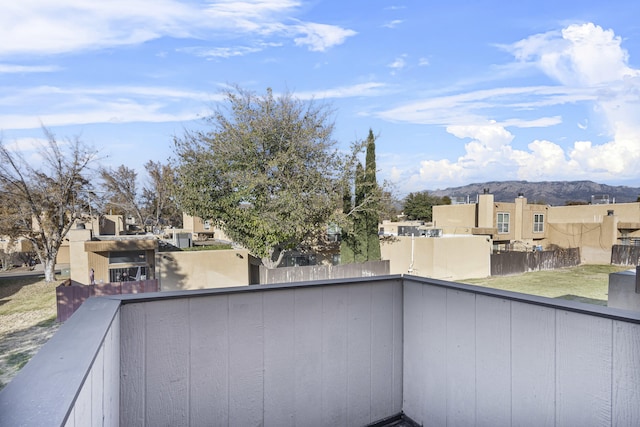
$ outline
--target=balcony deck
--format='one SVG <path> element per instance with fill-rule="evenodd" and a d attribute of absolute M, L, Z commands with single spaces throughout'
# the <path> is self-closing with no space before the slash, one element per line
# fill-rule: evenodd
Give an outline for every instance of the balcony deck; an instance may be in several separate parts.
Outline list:
<path fill-rule="evenodd" d="M 488 289 L 410 276 L 376 277 L 236 288 L 116 296 L 89 299 L 0 394 L 0 426 L 70 426 L 103 425 L 111 426 L 286 425 L 355 426 L 386 425 L 402 414 L 419 425 L 560 425 L 640 425 L 640 313 Z"/>

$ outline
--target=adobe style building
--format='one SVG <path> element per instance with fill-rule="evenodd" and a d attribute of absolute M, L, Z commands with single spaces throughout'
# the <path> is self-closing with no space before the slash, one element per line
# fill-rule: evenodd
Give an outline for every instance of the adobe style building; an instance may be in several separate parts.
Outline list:
<path fill-rule="evenodd" d="M 484 235 L 493 241 L 493 251 L 509 250 L 514 251 L 543 250 L 558 248 L 580 248 L 581 262 L 591 264 L 609 264 L 611 260 L 611 249 L 616 244 L 635 244 L 640 242 L 640 203 L 599 204 L 564 206 L 553 206 L 528 203 L 526 197 L 520 195 L 512 202 L 495 202 L 493 194 L 487 193 L 479 195 L 476 203 L 453 205 L 433 206 L 433 223 L 435 228 L 442 229 L 444 234 Z"/>

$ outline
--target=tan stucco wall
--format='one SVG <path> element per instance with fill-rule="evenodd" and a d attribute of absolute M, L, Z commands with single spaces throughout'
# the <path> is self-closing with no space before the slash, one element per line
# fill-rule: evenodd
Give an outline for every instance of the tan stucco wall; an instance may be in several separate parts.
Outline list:
<path fill-rule="evenodd" d="M 213 288 L 239 286 L 245 286 L 249 284 L 249 253 L 245 250 L 214 250 L 212 251 L 181 251 L 159 253 L 157 264 L 159 269 L 160 285 L 161 291 Z"/>
<path fill-rule="evenodd" d="M 472 229 L 476 223 L 476 204 L 462 204 L 458 205 L 441 205 L 433 206 L 432 210 L 433 216 L 433 227 L 443 229 L 444 234 L 471 234 Z"/>
<path fill-rule="evenodd" d="M 446 280 L 457 280 L 471 278 L 480 278 L 490 276 L 490 264 L 491 242 L 486 236 L 465 236 L 460 235 L 435 238 L 427 237 L 413 238 L 413 257 L 414 261 L 412 274 L 420 276 Z M 382 260 L 390 260 L 390 274 L 401 274 L 408 273 L 411 266 L 412 237 L 398 237 L 392 242 L 386 242 L 381 245 Z"/>
<path fill-rule="evenodd" d="M 71 229 L 68 234 L 67 237 L 69 241 L 69 251 L 70 279 L 73 281 L 84 284 L 89 284 L 88 274 L 89 268 L 89 263 L 88 254 L 85 250 L 85 242 L 91 239 L 93 233 L 88 229 Z M 96 274 L 96 280 L 99 278 Z"/>
<path fill-rule="evenodd" d="M 600 223 L 610 210 L 614 211 L 614 215 L 618 217 L 620 222 L 640 222 L 640 203 L 621 203 L 619 204 L 583 205 L 567 206 L 554 206 L 549 209 L 549 216 L 548 221 L 554 223 Z"/>

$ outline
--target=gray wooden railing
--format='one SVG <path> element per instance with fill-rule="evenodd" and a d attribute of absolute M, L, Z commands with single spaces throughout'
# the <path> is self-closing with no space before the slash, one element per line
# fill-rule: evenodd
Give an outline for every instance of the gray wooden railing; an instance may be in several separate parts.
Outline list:
<path fill-rule="evenodd" d="M 126 426 L 161 425 L 365 425 L 402 413 L 423 425 L 640 425 L 640 314 L 607 308 L 408 276 L 379 277 L 250 287 L 90 298 L 0 394 L 0 425 L 119 425 Z"/>

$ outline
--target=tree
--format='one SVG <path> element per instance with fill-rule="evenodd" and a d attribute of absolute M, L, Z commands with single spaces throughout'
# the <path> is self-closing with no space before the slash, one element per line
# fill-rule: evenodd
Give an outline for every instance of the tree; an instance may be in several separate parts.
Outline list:
<path fill-rule="evenodd" d="M 115 212 L 119 214 L 133 215 L 141 228 L 146 231 L 148 227 L 155 228 L 162 224 L 169 224 L 176 225 L 181 224 L 182 214 L 178 209 L 174 195 L 175 177 L 175 171 L 169 163 L 165 164 L 149 160 L 144 166 L 148 176 L 148 181 L 140 193 L 138 185 L 138 173 L 133 169 L 121 164 L 117 169 L 101 168 L 100 173 L 102 184 L 106 197 L 106 206 L 102 207 L 103 212 Z"/>
<path fill-rule="evenodd" d="M 144 166 L 149 178 L 149 182 L 143 189 L 143 196 L 144 209 L 147 220 L 154 228 L 163 225 L 168 225 L 177 226 L 182 224 L 182 212 L 179 210 L 174 196 L 176 177 L 175 171 L 169 163 L 165 164 L 158 162 L 154 162 L 150 160 Z"/>
<path fill-rule="evenodd" d="M 450 204 L 451 202 L 450 198 L 446 197 L 440 197 L 432 195 L 427 191 L 420 191 L 422 192 L 411 193 L 404 199 L 404 213 L 408 219 L 413 220 L 432 221 L 432 207 L 435 205 L 439 205 Z"/>
<path fill-rule="evenodd" d="M 0 233 L 13 238 L 24 238 L 30 241 L 37 256 L 44 267 L 45 281 L 50 282 L 55 281 L 55 264 L 59 249 L 66 235 L 77 219 L 82 217 L 86 211 L 87 205 L 81 194 L 91 188 L 90 183 L 84 176 L 90 164 L 95 158 L 95 151 L 87 147 L 77 138 L 70 140 L 65 144 L 59 144 L 54 135 L 44 127 L 47 142 L 40 147 L 39 154 L 42 158 L 38 161 L 28 161 L 19 152 L 11 150 L 0 141 L 0 191 L 4 205 L 12 207 L 4 212 L 3 219 L 0 223 Z"/>
<path fill-rule="evenodd" d="M 381 260 L 380 243 L 378 232 L 378 228 L 380 220 L 380 203 L 381 193 L 377 182 L 376 175 L 375 136 L 370 128 L 367 140 L 366 149 L 364 189 L 366 198 L 367 194 L 371 200 L 371 208 L 365 211 L 363 220 L 365 229 L 363 238 L 366 242 L 366 261 Z"/>
<path fill-rule="evenodd" d="M 333 124 L 330 120 L 331 110 L 312 101 L 304 101 L 294 98 L 289 92 L 276 97 L 269 88 L 262 96 L 235 86 L 224 92 L 225 103 L 204 120 L 211 129 L 204 131 L 186 132 L 184 136 L 175 140 L 177 163 L 178 188 L 177 195 L 180 207 L 189 214 L 213 221 L 223 228 L 228 236 L 245 247 L 269 268 L 276 267 L 283 258 L 284 252 L 321 233 L 325 233 L 327 224 L 339 208 L 343 157 L 335 148 L 335 142 L 332 138 Z"/>
<path fill-rule="evenodd" d="M 343 195 L 343 213 L 346 217 L 342 235 L 341 250 L 341 263 L 363 262 L 381 259 L 378 229 L 382 199 L 385 194 L 379 186 L 376 179 L 375 140 L 372 130 L 370 130 L 367 140 L 362 144 L 362 148 L 366 149 L 365 168 L 361 163 L 357 162 L 353 179 L 353 183 L 355 190 L 355 197 L 352 203 L 350 187 L 346 186 Z"/>
<path fill-rule="evenodd" d="M 138 193 L 137 184 L 137 173 L 134 169 L 126 167 L 125 165 L 120 165 L 117 169 L 105 168 L 100 168 L 100 176 L 102 180 L 102 187 L 106 194 L 107 206 L 103 209 L 107 212 L 134 215 L 138 224 L 143 228 L 145 222 L 144 215 Z"/>

